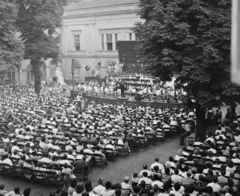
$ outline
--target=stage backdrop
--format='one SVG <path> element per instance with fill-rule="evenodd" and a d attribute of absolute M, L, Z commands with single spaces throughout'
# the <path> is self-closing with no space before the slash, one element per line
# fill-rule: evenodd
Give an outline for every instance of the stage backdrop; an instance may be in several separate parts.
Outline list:
<path fill-rule="evenodd" d="M 144 69 L 144 65 L 140 63 L 140 60 L 141 58 L 136 49 L 138 42 L 139 41 L 120 41 L 118 42 L 119 60 L 120 64 L 123 64 L 123 72 L 126 73 L 145 73 Z"/>

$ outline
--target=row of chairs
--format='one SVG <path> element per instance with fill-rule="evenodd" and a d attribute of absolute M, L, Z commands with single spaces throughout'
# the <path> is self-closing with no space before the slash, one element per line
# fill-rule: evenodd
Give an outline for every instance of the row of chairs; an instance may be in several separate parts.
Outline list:
<path fill-rule="evenodd" d="M 54 171 L 45 171 L 33 169 L 25 167 L 20 167 L 16 165 L 13 165 L 11 166 L 7 164 L 1 163 L 0 166 L 0 173 L 3 175 L 8 176 L 17 177 L 25 179 L 48 183 L 59 185 L 63 184 L 63 177 L 65 177 L 56 173 L 58 172 Z"/>

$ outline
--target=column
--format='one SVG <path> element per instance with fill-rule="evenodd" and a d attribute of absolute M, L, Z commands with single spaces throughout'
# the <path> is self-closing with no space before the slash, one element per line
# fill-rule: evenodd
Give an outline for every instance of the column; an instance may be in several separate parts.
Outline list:
<path fill-rule="evenodd" d="M 104 35 L 104 41 L 103 39 L 104 43 L 104 49 L 106 52 L 107 48 L 107 38 L 106 34 L 102 34 Z"/>
<path fill-rule="evenodd" d="M 132 33 L 132 40 L 136 41 L 134 40 L 136 40 L 136 36 L 135 33 Z"/>
<path fill-rule="evenodd" d="M 116 49 L 116 40 L 115 33 L 112 34 L 113 50 L 115 51 Z"/>

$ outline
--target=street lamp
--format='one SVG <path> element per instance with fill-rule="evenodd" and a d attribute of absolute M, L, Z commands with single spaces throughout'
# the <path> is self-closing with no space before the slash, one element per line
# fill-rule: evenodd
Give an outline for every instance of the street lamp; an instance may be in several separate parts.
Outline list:
<path fill-rule="evenodd" d="M 19 67 L 18 70 L 18 79 L 19 87 L 21 85 L 20 74 L 22 71 Z"/>
<path fill-rule="evenodd" d="M 72 84 L 73 88 L 72 88 L 74 92 L 74 74 L 76 63 L 75 59 L 72 59 L 71 74 L 72 72 Z"/>

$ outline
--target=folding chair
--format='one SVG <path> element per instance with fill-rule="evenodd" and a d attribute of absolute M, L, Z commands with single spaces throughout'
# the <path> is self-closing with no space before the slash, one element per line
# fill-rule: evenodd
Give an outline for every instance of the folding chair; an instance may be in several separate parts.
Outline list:
<path fill-rule="evenodd" d="M 9 165 L 4 163 L 1 163 L 0 165 L 2 172 L 3 175 L 12 175 L 12 166 Z"/>
<path fill-rule="evenodd" d="M 171 128 L 169 127 L 163 127 L 162 129 L 166 137 L 167 135 L 169 137 L 171 134 Z"/>
<path fill-rule="evenodd" d="M 14 177 L 18 177 L 22 178 L 23 176 L 23 172 L 22 167 L 16 166 L 18 165 L 13 165 L 12 168 L 12 173 Z"/>
<path fill-rule="evenodd" d="M 19 158 L 14 157 L 10 157 L 11 162 L 12 160 L 13 165 L 17 165 L 18 164 Z"/>
<path fill-rule="evenodd" d="M 138 152 L 139 150 L 139 143 L 137 141 L 131 140 L 127 140 L 128 144 L 128 145 L 132 152 L 133 151 Z"/>
<path fill-rule="evenodd" d="M 104 166 L 108 165 L 107 164 L 107 161 L 105 157 L 104 157 L 100 154 L 95 154 L 95 153 L 92 155 L 94 159 L 94 164 L 97 165 L 101 165 L 103 170 Z"/>
<path fill-rule="evenodd" d="M 141 147 L 147 148 L 148 146 L 148 142 L 147 142 L 145 137 L 135 137 L 137 142 L 138 142 L 140 148 Z"/>
<path fill-rule="evenodd" d="M 157 135 L 158 136 L 156 136 L 158 141 L 163 141 L 165 137 L 165 134 L 162 128 L 158 128 L 156 129 Z"/>
<path fill-rule="evenodd" d="M 156 143 L 156 136 L 148 133 L 146 133 L 145 136 L 146 136 L 149 143 L 150 144 L 155 145 Z"/>
<path fill-rule="evenodd" d="M 115 144 L 116 149 L 118 153 L 118 155 L 125 155 L 123 156 L 129 155 L 129 152 L 125 145 L 121 144 Z"/>
<path fill-rule="evenodd" d="M 175 125 L 171 125 L 171 133 L 175 134 L 175 135 L 179 133 L 179 131 L 178 133 L 179 127 Z"/>
<path fill-rule="evenodd" d="M 22 169 L 24 177 L 28 179 L 32 179 L 33 175 L 33 170 L 31 168 L 23 167 Z"/>
<path fill-rule="evenodd" d="M 63 177 L 62 175 L 58 175 L 56 171 L 44 171 L 45 179 L 46 177 L 46 182 L 57 185 L 62 185 L 63 183 Z"/>
<path fill-rule="evenodd" d="M 88 180 L 88 175 L 90 170 L 89 166 L 85 166 L 85 167 L 78 169 L 75 170 L 74 173 L 77 179 L 77 182 L 85 182 L 83 181 Z"/>
<path fill-rule="evenodd" d="M 103 152 L 105 155 L 108 161 L 115 161 L 116 159 L 116 154 L 114 150 L 110 148 L 105 147 L 104 149 L 103 147 Z"/>
<path fill-rule="evenodd" d="M 33 170 L 33 178 L 34 180 L 43 182 L 46 178 L 45 179 L 44 171 L 38 170 Z"/>

